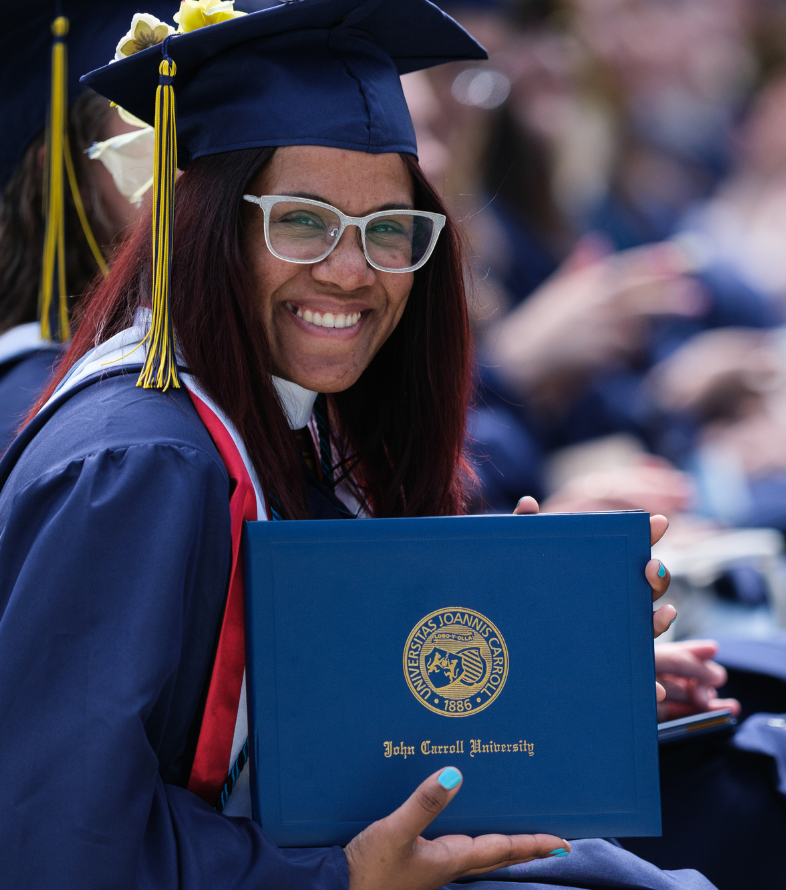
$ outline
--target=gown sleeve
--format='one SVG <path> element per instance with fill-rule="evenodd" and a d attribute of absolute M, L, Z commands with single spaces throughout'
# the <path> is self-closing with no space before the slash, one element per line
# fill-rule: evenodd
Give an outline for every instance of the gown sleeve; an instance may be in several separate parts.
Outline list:
<path fill-rule="evenodd" d="M 466 878 L 445 886 L 442 890 L 463 890 L 468 886 L 475 890 L 514 890 L 519 887 L 529 890 L 716 890 L 715 885 L 696 870 L 688 868 L 663 870 L 621 848 L 618 843 L 600 839 L 571 840 L 571 856 L 554 860 L 544 859 L 502 869 L 476 879 Z"/>
<path fill-rule="evenodd" d="M 187 739 L 209 669 L 228 576 L 231 544 L 227 476 L 214 457 L 194 448 L 158 443 L 96 452 L 34 479 L 17 491 L 0 541 L 0 885 L 38 890 L 162 888 L 274 888 L 278 890 L 344 890 L 349 883 L 343 850 L 279 850 L 250 819 L 224 817 L 185 789 Z"/>

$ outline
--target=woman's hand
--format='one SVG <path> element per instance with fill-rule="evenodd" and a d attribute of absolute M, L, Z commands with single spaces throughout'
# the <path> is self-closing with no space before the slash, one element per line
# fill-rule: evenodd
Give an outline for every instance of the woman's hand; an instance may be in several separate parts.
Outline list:
<path fill-rule="evenodd" d="M 652 589 L 654 601 L 662 597 L 668 588 L 670 581 L 670 576 L 668 571 L 659 559 L 650 559 L 645 568 L 645 576 Z M 669 604 L 661 607 L 654 611 L 653 616 L 654 637 L 656 638 L 666 631 L 676 618 L 677 613 L 675 607 Z M 664 535 L 669 525 L 668 521 L 663 515 L 655 515 L 650 518 L 651 536 L 651 546 L 655 545 Z M 514 511 L 514 515 L 535 514 L 539 512 L 539 505 L 534 498 L 528 496 L 520 499 Z M 662 703 L 666 698 L 666 690 L 662 684 L 656 681 L 656 700 Z"/>
<path fill-rule="evenodd" d="M 655 651 L 656 676 L 666 691 L 665 699 L 658 706 L 658 721 L 664 721 L 717 709 L 730 709 L 735 716 L 740 712 L 740 704 L 735 699 L 718 699 L 716 688 L 725 684 L 727 677 L 725 669 L 720 665 L 710 660 L 717 652 L 718 644 L 711 640 L 694 640 L 661 644 Z"/>
<path fill-rule="evenodd" d="M 474 838 L 463 836 L 444 836 L 430 842 L 419 836 L 460 790 L 462 778 L 458 770 L 449 767 L 428 777 L 406 802 L 389 816 L 371 825 L 352 840 L 345 849 L 348 864 L 350 890 L 434 890 L 464 875 L 478 874 L 536 859 L 563 856 L 569 854 L 570 846 L 566 841 L 552 835 L 487 835 Z"/>

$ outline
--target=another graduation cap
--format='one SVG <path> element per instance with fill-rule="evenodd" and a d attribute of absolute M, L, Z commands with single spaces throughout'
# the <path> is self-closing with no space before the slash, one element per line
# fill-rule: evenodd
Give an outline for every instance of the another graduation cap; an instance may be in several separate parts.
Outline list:
<path fill-rule="evenodd" d="M 168 298 L 173 226 L 175 167 L 183 169 L 198 157 L 251 147 L 297 145 L 319 145 L 370 152 L 417 152 L 414 130 L 398 75 L 452 61 L 487 58 L 485 51 L 460 25 L 427 0 L 292 0 L 211 24 L 232 11 L 233 3 L 216 0 L 185 0 L 178 16 L 181 33 L 166 39 L 160 48 L 148 48 L 85 76 L 81 81 L 156 128 L 156 152 L 153 225 L 154 262 L 153 317 L 146 362 L 139 384 L 164 389 L 178 385 Z M 177 97 L 177 124 L 175 128 L 175 93 Z"/>
<path fill-rule="evenodd" d="M 67 109 L 87 88 L 79 83 L 79 74 L 107 61 L 113 54 L 119 35 L 136 9 L 138 0 L 112 0 L 111 4 L 88 0 L 20 0 L 4 8 L 0 38 L 0 81 L 4 86 L 0 104 L 0 192 L 4 189 L 34 137 L 43 129 L 47 128 L 46 221 L 40 299 L 43 338 L 49 339 L 50 309 L 55 284 L 59 295 L 59 326 L 61 339 L 68 338 L 65 269 L 64 193 L 68 183 L 88 242 L 100 267 L 107 269 L 90 227 L 81 200 L 68 141 Z M 151 0 L 152 10 L 176 12 L 176 3 L 170 0 Z"/>

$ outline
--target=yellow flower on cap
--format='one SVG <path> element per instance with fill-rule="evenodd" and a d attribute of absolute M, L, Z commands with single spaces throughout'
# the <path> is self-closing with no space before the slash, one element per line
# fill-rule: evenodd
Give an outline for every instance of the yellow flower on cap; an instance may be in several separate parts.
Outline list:
<path fill-rule="evenodd" d="M 184 33 L 193 31 L 205 26 L 226 21 L 246 15 L 246 13 L 234 10 L 234 0 L 182 0 L 179 12 L 175 14 L 174 19 L 178 24 L 178 33 Z"/>
<path fill-rule="evenodd" d="M 168 35 L 176 33 L 174 28 L 162 22 L 153 15 L 142 13 L 135 13 L 132 19 L 131 27 L 127 34 L 121 39 L 117 46 L 114 61 L 118 61 L 150 47 L 161 44 Z"/>

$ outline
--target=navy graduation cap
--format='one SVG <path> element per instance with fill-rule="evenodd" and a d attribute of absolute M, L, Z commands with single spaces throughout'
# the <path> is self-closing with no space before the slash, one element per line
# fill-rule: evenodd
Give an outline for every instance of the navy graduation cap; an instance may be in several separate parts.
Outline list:
<path fill-rule="evenodd" d="M 167 50 L 176 66 L 178 161 L 181 169 L 200 156 L 249 147 L 313 144 L 373 152 L 416 151 L 415 136 L 398 75 L 459 59 L 486 59 L 485 50 L 452 19 L 427 0 L 295 0 L 171 38 Z M 161 54 L 154 47 L 84 76 L 83 82 L 146 122 L 153 124 Z"/>
<path fill-rule="evenodd" d="M 428 0 L 291 0 L 246 14 L 235 11 L 232 0 L 184 0 L 176 17 L 179 33 L 167 36 L 161 28 L 161 46 L 148 46 L 83 77 L 81 81 L 156 129 L 153 198 L 153 268 L 152 325 L 146 340 L 146 359 L 137 385 L 149 388 L 179 387 L 169 296 L 176 168 L 184 169 L 199 157 L 248 148 L 291 145 L 319 145 L 374 153 L 417 152 L 415 135 L 399 75 L 450 61 L 488 58 L 486 52 L 463 28 Z"/>

